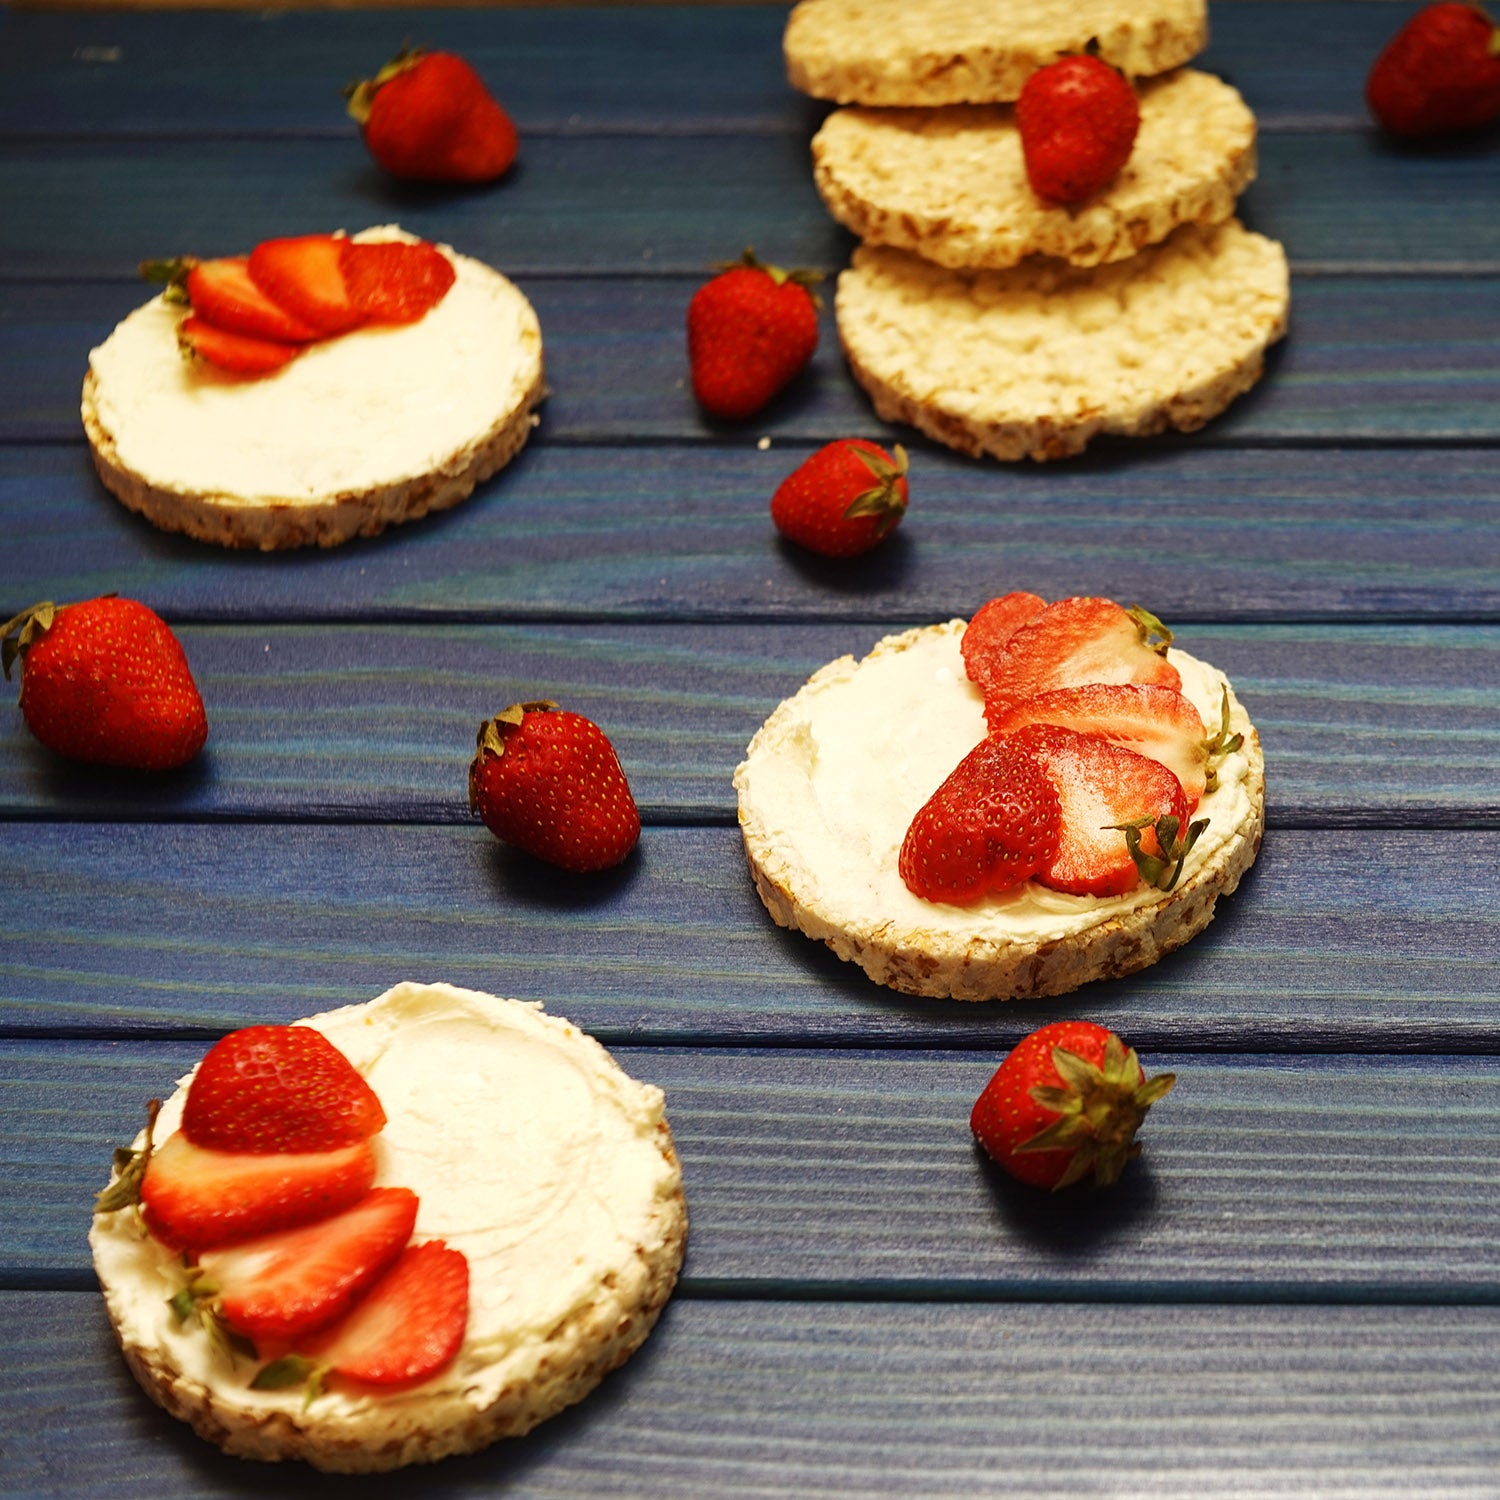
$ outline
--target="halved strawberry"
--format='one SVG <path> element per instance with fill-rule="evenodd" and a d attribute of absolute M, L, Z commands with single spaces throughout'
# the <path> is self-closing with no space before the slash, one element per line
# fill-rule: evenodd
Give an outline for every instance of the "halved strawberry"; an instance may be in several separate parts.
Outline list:
<path fill-rule="evenodd" d="M 365 1141 L 328 1152 L 253 1154 L 222 1152 L 196 1146 L 179 1130 L 153 1152 L 140 1185 L 140 1199 L 149 1229 L 162 1241 L 176 1250 L 201 1251 L 323 1219 L 349 1207 L 367 1192 L 375 1179 L 373 1148 Z"/>
<path fill-rule="evenodd" d="M 268 374 L 284 366 L 301 353 L 304 346 L 261 338 L 220 328 L 194 313 L 187 315 L 177 327 L 178 344 L 186 353 L 201 358 L 227 372 L 248 376 Z"/>
<path fill-rule="evenodd" d="M 343 1316 L 355 1302 L 397 1258 L 411 1237 L 418 1208 L 417 1195 L 403 1187 L 373 1188 L 350 1209 L 311 1224 L 259 1237 L 201 1255 L 194 1289 L 197 1296 L 216 1295 L 225 1324 L 253 1340 L 292 1341 L 310 1333 Z"/>
<path fill-rule="evenodd" d="M 250 277 L 247 257 L 241 256 L 197 262 L 186 271 L 185 288 L 196 314 L 219 329 L 286 343 L 306 343 L 320 337 L 317 329 L 292 315 L 265 295 Z"/>
<path fill-rule="evenodd" d="M 271 300 L 300 321 L 315 328 L 321 336 L 347 332 L 363 322 L 363 315 L 350 296 L 342 268 L 343 251 L 348 242 L 344 237 L 318 234 L 264 241 L 254 247 L 248 259 L 248 272 L 255 285 Z"/>
<path fill-rule="evenodd" d="M 1051 724 L 1097 736 L 1158 761 L 1172 771 L 1180 783 L 1190 810 L 1197 807 L 1209 780 L 1210 752 L 1204 725 L 1196 707 L 1177 690 L 1153 685 L 1093 683 L 1036 694 L 991 717 L 991 729 L 997 735 L 1011 735 L 1031 724 Z"/>
<path fill-rule="evenodd" d="M 1056 601 L 1015 630 L 1002 649 L 986 659 L 986 713 L 991 722 L 1017 702 L 1040 692 L 1094 682 L 1151 684 L 1180 689 L 1180 675 L 1165 659 L 1172 635 L 1154 616 L 1136 606 L 1128 610 L 1105 598 L 1083 597 Z"/>
<path fill-rule="evenodd" d="M 194 1144 L 220 1151 L 246 1153 L 327 1151 L 361 1141 L 382 1130 L 387 1117 L 374 1091 L 343 1054 L 319 1032 L 308 1026 L 258 1025 L 230 1032 L 207 1052 L 195 1074 L 183 1109 L 182 1131 Z"/>
<path fill-rule="evenodd" d="M 1098 737 L 1047 724 L 1024 728 L 1006 740 L 1040 762 L 1056 789 L 1062 808 L 1061 835 L 1054 859 L 1036 875 L 1047 886 L 1070 894 L 1104 896 L 1122 894 L 1136 887 L 1142 878 L 1162 889 L 1170 889 L 1178 877 L 1183 859 L 1204 824 L 1189 825 L 1189 807 L 1176 776 L 1160 763 Z"/>
<path fill-rule="evenodd" d="M 1040 614 L 1046 607 L 1045 600 L 1028 592 L 1018 591 L 989 600 L 970 618 L 960 643 L 967 676 L 983 690 L 987 689 L 995 661 L 1018 628 Z"/>
<path fill-rule="evenodd" d="M 381 324 L 404 324 L 417 321 L 443 298 L 457 279 L 453 263 L 435 246 L 425 242 L 411 243 L 400 241 L 359 242 L 345 241 L 341 253 L 341 266 L 350 298 L 366 322 Z"/>
<path fill-rule="evenodd" d="M 405 1249 L 391 1268 L 343 1320 L 317 1336 L 303 1350 L 308 1357 L 343 1378 L 383 1387 L 411 1384 L 428 1378 L 450 1363 L 460 1349 L 467 1325 L 469 1270 L 465 1255 L 438 1239 Z"/>
<path fill-rule="evenodd" d="M 1011 742 L 990 736 L 971 751 L 915 816 L 904 839 L 898 866 L 906 886 L 921 898 L 963 905 L 1022 883 L 1050 863 L 1057 851 L 1061 820 L 1060 800 L 1042 766 Z"/>

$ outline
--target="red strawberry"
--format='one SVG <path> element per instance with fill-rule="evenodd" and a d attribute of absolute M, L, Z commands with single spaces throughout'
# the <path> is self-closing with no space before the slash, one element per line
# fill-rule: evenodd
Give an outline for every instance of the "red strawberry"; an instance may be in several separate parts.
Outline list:
<path fill-rule="evenodd" d="M 437 1374 L 457 1356 L 467 1328 L 469 1271 L 465 1256 L 439 1239 L 408 1248 L 344 1319 L 305 1341 L 302 1353 L 286 1356 L 263 1367 L 251 1382 L 253 1388 L 274 1389 L 307 1382 L 309 1398 L 320 1392 L 329 1373 L 365 1385 L 385 1388 L 411 1385 Z"/>
<path fill-rule="evenodd" d="M 1165 659 L 1172 635 L 1156 618 L 1138 607 L 1127 610 L 1104 598 L 1081 597 L 1056 601 L 1018 627 L 999 650 L 984 653 L 986 712 L 991 721 L 1019 701 L 1040 692 L 1094 682 L 1115 683 L 1135 682 L 1180 689 L 1180 675 Z"/>
<path fill-rule="evenodd" d="M 215 1044 L 202 1059 L 190 1086 L 183 1113 L 182 1131 L 195 1145 L 220 1151 L 243 1153 L 324 1152 L 363 1141 L 382 1129 L 387 1119 L 375 1092 L 344 1055 L 318 1031 L 307 1026 L 257 1025 L 232 1032 Z"/>
<path fill-rule="evenodd" d="M 1373 116 L 1385 129 L 1398 136 L 1418 138 L 1476 129 L 1500 116 L 1500 31 L 1486 13 L 1472 4 L 1440 3 L 1426 6 L 1410 18 L 1378 56 L 1366 81 L 1366 100 Z"/>
<path fill-rule="evenodd" d="M 403 1187 L 373 1188 L 350 1209 L 307 1225 L 262 1236 L 201 1255 L 191 1286 L 196 1297 L 215 1297 L 226 1325 L 253 1340 L 292 1341 L 341 1318 L 396 1259 L 412 1235 L 418 1208 L 418 1196 Z"/>
<path fill-rule="evenodd" d="M 1198 709 L 1178 691 L 1153 685 L 1095 683 L 1040 693 L 1018 703 L 993 719 L 992 733 L 1010 735 L 1032 724 L 1052 724 L 1099 737 L 1161 763 L 1178 778 L 1190 810 L 1196 807 L 1210 781 L 1210 747 Z"/>
<path fill-rule="evenodd" d="M 1055 859 L 1060 835 L 1061 809 L 1057 793 L 1041 765 L 1010 742 L 990 736 L 971 751 L 918 812 L 906 834 L 899 857 L 900 876 L 913 893 L 927 900 L 966 904 L 1024 882 Z"/>
<path fill-rule="evenodd" d="M 961 641 L 961 649 L 968 677 L 983 690 L 987 690 L 992 673 L 991 663 L 996 659 L 1019 627 L 1037 616 L 1047 605 L 1040 597 L 1026 592 L 1013 592 L 986 602 L 969 620 Z"/>
<path fill-rule="evenodd" d="M 352 1206 L 372 1187 L 376 1161 L 368 1140 L 327 1152 L 259 1154 L 220 1152 L 196 1146 L 179 1130 L 151 1154 L 140 1188 L 140 1199 L 149 1227 L 167 1246 L 188 1251 L 201 1251 L 323 1219 Z"/>
<path fill-rule="evenodd" d="M 1190 810 L 1177 777 L 1160 763 L 1094 736 L 1040 723 L 1022 730 L 1006 740 L 1039 761 L 1055 787 L 1061 803 L 1061 834 L 1055 856 L 1036 876 L 1046 886 L 1075 895 L 1111 896 L 1131 891 L 1143 880 L 1166 891 L 1175 884 L 1182 862 L 1204 824 L 1189 825 Z"/>
<path fill-rule="evenodd" d="M 1111 1185 L 1141 1148 L 1134 1138 L 1149 1108 L 1172 1088 L 1176 1075 L 1163 1073 L 1147 1081 L 1136 1055 L 1106 1028 L 1086 1021 L 1062 1021 L 1045 1026 L 1025 1037 L 1008 1055 L 974 1104 L 970 1124 L 977 1141 L 989 1156 L 1015 1178 L 1034 1186 L 1059 1190 L 1092 1174 L 1096 1186 Z"/>
<path fill-rule="evenodd" d="M 844 438 L 822 447 L 782 481 L 771 501 L 771 517 L 778 530 L 795 542 L 827 557 L 849 557 L 871 549 L 899 525 L 908 505 L 907 454 L 898 444 L 892 456 L 870 441 Z"/>
<path fill-rule="evenodd" d="M 280 343 L 302 343 L 318 338 L 318 330 L 300 321 L 269 299 L 250 278 L 247 256 L 200 261 L 192 257 L 142 262 L 140 272 L 149 280 L 166 283 L 165 300 L 189 303 L 199 319 L 221 330 Z"/>
<path fill-rule="evenodd" d="M 597 871 L 622 862 L 638 840 L 641 819 L 610 740 L 589 720 L 544 701 L 512 705 L 479 727 L 478 748 L 469 772 L 470 804 L 496 836 L 562 868 L 577 872 Z"/>
<path fill-rule="evenodd" d="M 349 241 L 339 236 L 315 234 L 264 241 L 254 247 L 248 259 L 249 276 L 265 296 L 302 322 L 315 328 L 321 336 L 347 332 L 363 322 L 363 315 L 351 298 L 343 273 L 343 253 Z"/>
<path fill-rule="evenodd" d="M 474 183 L 491 181 L 508 171 L 517 153 L 517 133 L 511 118 L 494 99 L 475 70 L 463 59 L 450 53 L 411 49 L 402 51 L 371 80 L 363 81 L 346 90 L 349 115 L 360 124 L 366 147 L 379 165 L 399 178 Z"/>
<path fill-rule="evenodd" d="M 687 318 L 689 360 L 696 399 L 708 414 L 723 419 L 742 419 L 760 410 L 806 366 L 818 342 L 817 302 L 807 287 L 818 278 L 812 273 L 761 264 L 747 248 L 740 262 L 719 268 L 721 273 L 697 289 L 690 303 Z"/>
<path fill-rule="evenodd" d="M 7 679 L 17 658 L 22 660 L 20 706 L 28 727 L 42 743 L 59 754 L 82 761 L 145 770 L 165 770 L 183 765 L 200 751 L 208 734 L 204 708 L 181 645 L 163 620 L 143 604 L 111 595 L 60 607 L 44 601 L 0 627 L 0 656 Z"/>
<path fill-rule="evenodd" d="M 446 295 L 457 277 L 452 263 L 436 246 L 423 242 L 385 241 L 365 242 L 345 241 L 341 253 L 341 265 L 349 296 L 364 321 L 380 324 L 404 324 L 417 321 Z"/>
<path fill-rule="evenodd" d="M 281 342 L 226 330 L 206 321 L 196 314 L 188 314 L 177 327 L 178 344 L 185 353 L 202 359 L 229 373 L 250 376 L 265 375 L 283 367 L 302 352 L 305 345 Z"/>
<path fill-rule="evenodd" d="M 1095 56 L 1082 55 L 1063 58 L 1029 76 L 1017 101 L 1015 113 L 1029 182 L 1039 197 L 1056 204 L 1076 204 L 1105 188 L 1129 159 L 1140 123 L 1139 105 L 1129 81 Z"/>

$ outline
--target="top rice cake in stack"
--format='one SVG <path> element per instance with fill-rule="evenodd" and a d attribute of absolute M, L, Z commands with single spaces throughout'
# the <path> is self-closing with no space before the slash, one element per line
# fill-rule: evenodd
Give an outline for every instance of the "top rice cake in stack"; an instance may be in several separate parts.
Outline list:
<path fill-rule="evenodd" d="M 831 214 L 864 241 L 837 285 L 837 321 L 850 367 L 884 420 L 906 422 L 961 452 L 1046 460 L 1077 453 L 1098 433 L 1138 435 L 1200 427 L 1260 378 L 1266 348 L 1285 332 L 1290 285 L 1282 246 L 1244 229 L 1233 216 L 1238 196 L 1255 175 L 1255 119 L 1236 91 L 1210 74 L 1182 67 L 1207 41 L 1202 0 L 1152 0 L 1147 8 L 1111 0 L 991 0 L 983 5 L 954 0 L 805 0 L 793 10 L 784 36 L 788 75 L 803 91 L 849 105 L 830 114 L 813 141 L 814 180 Z M 1129 162 L 1106 188 L 1078 205 L 1050 205 L 1029 187 L 1012 104 L 1030 74 L 1063 56 L 1091 49 L 1131 78 L 1140 102 L 1141 124 Z"/>

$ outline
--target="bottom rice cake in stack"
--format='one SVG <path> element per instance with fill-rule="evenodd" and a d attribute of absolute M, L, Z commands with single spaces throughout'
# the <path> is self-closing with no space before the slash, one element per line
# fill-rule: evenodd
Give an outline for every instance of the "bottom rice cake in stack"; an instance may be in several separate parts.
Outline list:
<path fill-rule="evenodd" d="M 1255 119 L 1237 92 L 1218 78 L 1184 66 L 1207 42 L 1204 0 L 986 0 L 801 0 L 784 35 L 788 74 L 795 87 L 838 103 L 813 140 L 814 179 L 832 215 L 864 241 L 837 285 L 837 320 L 848 363 L 883 419 L 908 423 L 957 450 L 1004 459 L 1052 459 L 1077 453 L 1098 433 L 1138 435 L 1199 428 L 1260 378 L 1266 348 L 1285 333 L 1290 288 L 1284 250 L 1234 219 L 1237 197 L 1255 175 Z M 1140 124 L 1126 162 L 1104 187 L 1079 201 L 1058 203 L 1039 196 L 1029 179 L 1014 104 L 1028 78 L 1063 57 L 1090 54 L 1126 75 L 1138 99 Z"/>

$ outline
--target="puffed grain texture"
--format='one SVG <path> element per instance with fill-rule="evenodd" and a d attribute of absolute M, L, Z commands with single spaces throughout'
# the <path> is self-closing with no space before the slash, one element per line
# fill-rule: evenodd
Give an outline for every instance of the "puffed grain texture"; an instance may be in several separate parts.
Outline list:
<path fill-rule="evenodd" d="M 609 1372 L 626 1361 L 646 1339 L 673 1290 L 686 1247 L 687 1217 L 679 1164 L 665 1120 L 658 1128 L 657 1144 L 677 1178 L 676 1192 L 659 1199 L 647 1231 L 629 1259 L 606 1280 L 602 1294 L 563 1320 L 488 1406 L 477 1409 L 456 1392 L 417 1407 L 381 1408 L 338 1419 L 321 1418 L 316 1402 L 301 1412 L 248 1410 L 184 1373 L 162 1348 L 137 1343 L 123 1335 L 124 1296 L 106 1280 L 101 1286 L 128 1367 L 154 1402 L 232 1456 L 271 1462 L 293 1458 L 329 1472 L 372 1473 L 476 1451 L 502 1438 L 519 1436 L 587 1395 Z"/>
<path fill-rule="evenodd" d="M 1012 106 L 957 105 L 922 109 L 851 108 L 833 111 L 811 142 L 815 182 L 831 215 L 867 243 L 901 247 L 950 268 L 1007 268 L 1036 253 L 1087 266 L 1128 258 L 1187 222 L 1208 227 L 1232 216 L 1238 196 L 1255 176 L 1256 120 L 1236 90 L 1211 75 L 1186 68 L 1140 85 L 1141 125 L 1129 161 L 1108 187 L 1081 205 L 1052 205 L 1031 190 Z"/>
<path fill-rule="evenodd" d="M 827 901 L 796 852 L 778 837 L 748 788 L 755 758 L 791 744 L 799 732 L 802 710 L 795 696 L 783 702 L 756 733 L 736 774 L 741 831 L 752 881 L 773 921 L 823 943 L 842 959 L 860 966 L 873 982 L 914 996 L 976 1001 L 1040 998 L 1067 993 L 1090 981 L 1120 977 L 1142 970 L 1191 939 L 1213 920 L 1217 900 L 1232 893 L 1258 854 L 1264 831 L 1264 759 L 1257 733 L 1233 691 L 1228 694 L 1231 727 L 1242 735 L 1248 805 L 1238 824 L 1202 866 L 1160 899 L 1053 940 L 960 934 L 943 925 L 941 904 L 934 903 L 931 925 L 920 927 L 853 914 Z M 923 632 L 962 631 L 962 621 L 911 630 L 880 641 L 870 655 L 905 650 Z M 838 676 L 852 663 L 847 657 L 826 665 L 805 687 L 814 691 L 825 675 Z"/>
<path fill-rule="evenodd" d="M 861 246 L 837 284 L 837 324 L 849 366 L 884 420 L 907 423 L 960 452 L 1008 460 L 1050 460 L 1077 454 L 1097 435 L 1146 436 L 1171 428 L 1191 432 L 1218 414 L 1260 378 L 1267 347 L 1286 333 L 1290 281 L 1283 247 L 1231 220 L 1207 230 L 1189 224 L 1128 260 L 1086 269 L 1038 257 L 1006 270 L 955 272 L 898 249 Z"/>
<path fill-rule="evenodd" d="M 789 82 L 803 93 L 845 104 L 901 106 L 1014 101 L 1029 75 L 1061 57 L 1096 44 L 1100 57 L 1131 77 L 1151 76 L 1184 64 L 1205 48 L 1209 37 L 1205 0 L 1033 0 L 803 0 L 790 13 L 783 44 Z"/>

